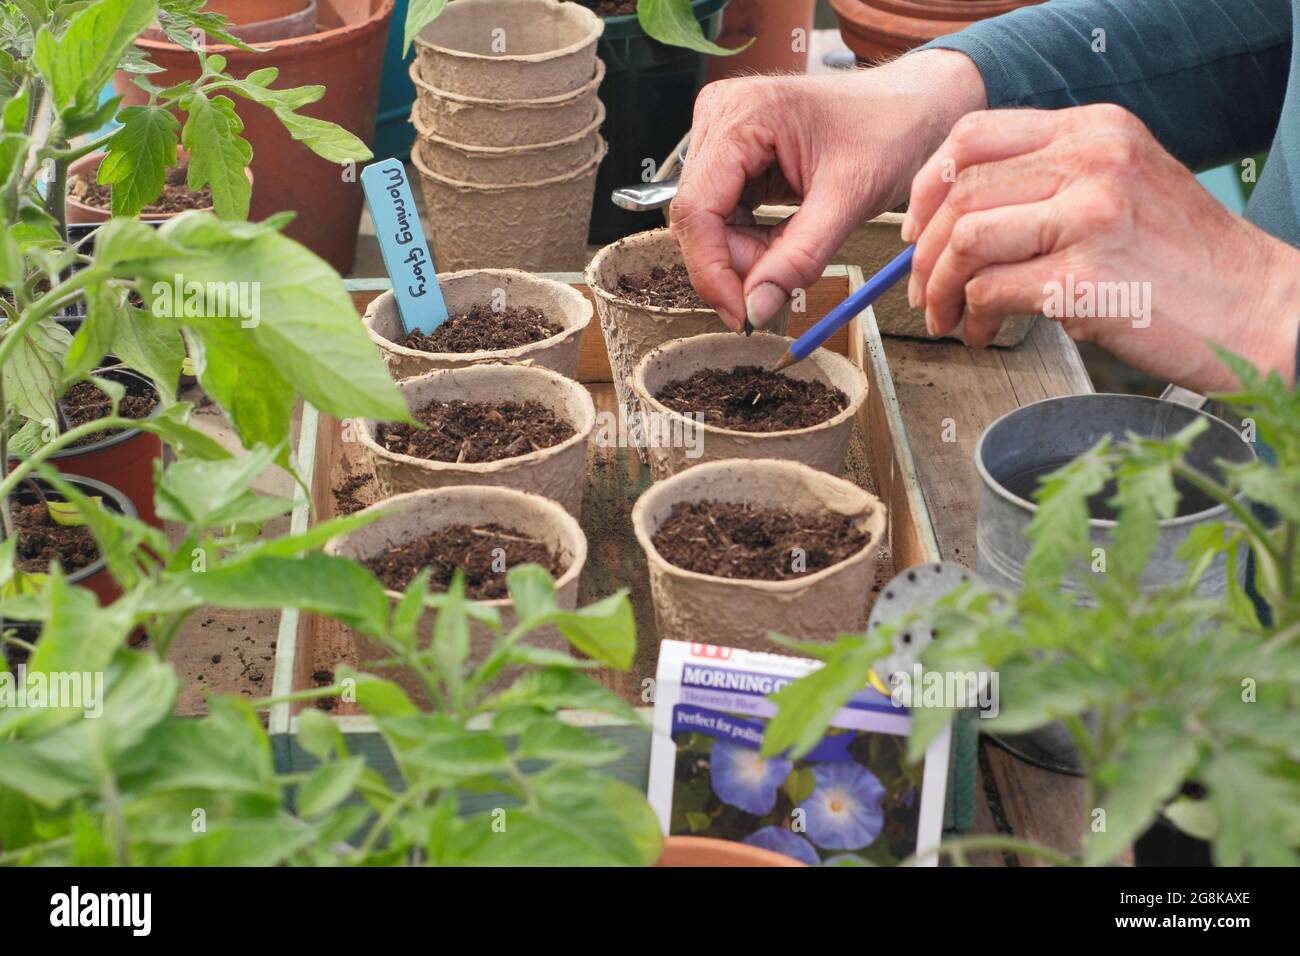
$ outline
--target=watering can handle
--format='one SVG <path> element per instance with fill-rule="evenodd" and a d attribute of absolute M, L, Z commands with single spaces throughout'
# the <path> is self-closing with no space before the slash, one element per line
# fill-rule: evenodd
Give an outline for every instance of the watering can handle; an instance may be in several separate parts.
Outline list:
<path fill-rule="evenodd" d="M 1168 385 L 1161 396 L 1162 400 L 1185 406 L 1197 410 L 1203 409 L 1210 400 L 1205 396 L 1190 390 L 1174 385 Z"/>

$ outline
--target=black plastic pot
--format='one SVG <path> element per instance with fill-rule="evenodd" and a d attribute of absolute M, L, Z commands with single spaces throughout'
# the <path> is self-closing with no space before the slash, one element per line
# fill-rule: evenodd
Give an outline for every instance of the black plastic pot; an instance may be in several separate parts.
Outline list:
<path fill-rule="evenodd" d="M 1211 846 L 1209 842 L 1187 835 L 1162 816 L 1134 842 L 1134 859 L 1136 867 L 1210 867 L 1214 865 Z"/>
<path fill-rule="evenodd" d="M 691 127 L 695 97 L 703 83 L 706 56 L 701 53 L 660 43 L 644 33 L 635 14 L 605 18 L 606 29 L 598 45 L 598 56 L 606 63 L 607 75 L 598 92 L 608 115 L 601 131 L 610 148 L 598 171 L 589 237 L 593 244 L 604 245 L 630 234 L 660 225 L 657 213 L 636 213 L 616 207 L 609 199 L 613 189 L 642 182 L 647 158 L 659 164 Z M 692 10 L 707 37 L 715 40 L 721 30 L 722 14 L 728 0 L 693 0 Z"/>

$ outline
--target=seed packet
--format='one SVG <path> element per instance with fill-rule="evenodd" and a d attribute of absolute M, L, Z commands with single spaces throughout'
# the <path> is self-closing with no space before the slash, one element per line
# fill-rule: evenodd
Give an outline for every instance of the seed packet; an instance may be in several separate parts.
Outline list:
<path fill-rule="evenodd" d="M 826 735 L 809 754 L 795 762 L 780 756 L 765 760 L 758 756 L 764 730 L 775 709 L 768 696 L 822 666 L 819 661 L 695 643 L 662 641 L 657 671 L 648 795 L 665 834 L 702 836 L 737 841 L 780 852 L 810 865 L 845 864 L 891 865 L 910 859 L 920 865 L 934 865 L 942 833 L 950 738 L 947 728 L 934 742 L 920 765 L 909 766 L 905 759 L 910 716 L 886 695 L 868 686 L 839 711 Z"/>

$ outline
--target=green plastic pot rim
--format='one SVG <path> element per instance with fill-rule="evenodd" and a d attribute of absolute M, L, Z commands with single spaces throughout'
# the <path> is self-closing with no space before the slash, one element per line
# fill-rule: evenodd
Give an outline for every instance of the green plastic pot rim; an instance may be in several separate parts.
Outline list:
<path fill-rule="evenodd" d="M 440 46 L 423 38 L 423 31 L 413 38 L 413 44 L 422 51 L 429 50 L 438 55 L 456 58 L 469 62 L 495 63 L 499 62 L 523 64 L 544 63 L 577 53 L 600 40 L 605 29 L 605 21 L 588 8 L 580 4 L 573 4 L 571 8 L 581 11 L 578 16 L 588 15 L 594 23 L 596 29 L 581 39 L 565 46 L 528 54 L 498 54 L 490 55 Z"/>
<path fill-rule="evenodd" d="M 565 105 L 594 93 L 605 78 L 606 68 L 605 62 L 598 57 L 593 77 L 585 84 L 572 91 L 536 99 L 491 99 L 476 97 L 445 91 L 432 85 L 419 74 L 417 61 L 413 60 L 408 68 L 409 75 L 417 89 L 441 99 L 466 105 L 505 111 L 521 108 L 547 108 Z"/>
<path fill-rule="evenodd" d="M 63 474 L 62 479 L 92 493 L 89 497 L 99 497 L 111 500 L 117 507 L 123 516 L 134 519 L 138 517 L 138 512 L 133 503 L 118 489 L 104 482 L 77 475 Z M 107 562 L 101 551 L 100 556 L 89 565 L 67 575 L 67 581 L 74 585 L 90 579 L 107 568 Z M 33 480 L 41 483 L 47 496 L 58 496 L 58 500 L 64 500 L 60 492 L 38 477 L 33 475 Z M 20 494 L 21 486 L 10 495 L 11 500 Z M 24 623 L 39 624 L 39 622 L 22 622 Z"/>
<path fill-rule="evenodd" d="M 380 0 L 375 10 L 365 19 L 305 35 L 257 44 L 256 50 L 265 51 L 285 50 L 294 46 L 312 44 L 316 48 L 347 44 L 353 34 L 371 31 L 380 23 L 391 16 L 396 0 Z M 184 48 L 168 40 L 153 40 L 138 36 L 133 43 L 136 47 L 145 51 L 179 51 Z M 241 55 L 246 52 L 231 44 L 212 43 L 205 46 L 206 55 L 218 54 L 229 58 L 233 55 Z M 313 49 L 313 54 L 320 51 Z"/>

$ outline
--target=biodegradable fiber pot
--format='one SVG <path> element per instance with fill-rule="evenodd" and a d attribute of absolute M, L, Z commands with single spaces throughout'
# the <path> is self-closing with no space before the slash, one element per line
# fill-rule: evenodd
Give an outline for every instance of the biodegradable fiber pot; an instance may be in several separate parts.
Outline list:
<path fill-rule="evenodd" d="M 621 296 L 618 291 L 620 275 L 646 273 L 657 266 L 668 267 L 683 262 L 681 252 L 668 229 L 662 228 L 626 237 L 600 250 L 587 268 L 585 278 L 593 293 L 613 373 L 614 383 L 620 406 L 636 409 L 636 398 L 630 387 L 630 378 L 640 360 L 653 349 L 669 341 L 707 333 L 727 331 L 716 312 L 710 309 L 670 308 L 640 305 Z M 780 313 L 767 330 L 783 335 L 788 328 L 789 308 Z"/>
<path fill-rule="evenodd" d="M 665 841 L 663 852 L 655 866 L 668 868 L 763 867 L 803 867 L 807 864 L 776 852 L 738 842 L 713 838 L 689 836 L 670 836 Z"/>
<path fill-rule="evenodd" d="M 571 611 L 577 606 L 579 578 L 587 556 L 587 541 L 576 519 L 552 500 L 507 488 L 451 487 L 405 493 L 367 508 L 363 513 L 383 512 L 383 517 L 326 545 L 325 553 L 361 560 L 454 525 L 478 526 L 492 524 L 517 531 L 543 542 L 563 561 L 565 569 L 556 582 L 556 599 L 560 607 Z M 495 635 L 486 625 L 470 620 L 471 662 L 481 663 L 489 654 Z M 376 672 L 394 680 L 421 702 L 428 703 L 422 684 L 406 669 L 392 668 Z M 361 662 L 384 659 L 390 655 L 379 643 L 359 633 L 352 632 Z M 553 627 L 529 634 L 528 643 L 559 650 L 568 649 L 568 643 Z M 504 632 L 518 623 L 509 598 L 481 602 L 500 611 Z M 421 644 L 430 641 L 436 613 L 427 610 L 420 623 Z M 402 594 L 388 590 L 389 599 L 396 603 Z"/>
<path fill-rule="evenodd" d="M 856 415 L 867 397 L 868 382 L 864 372 L 840 355 L 820 347 L 805 360 L 785 370 L 785 375 L 802 380 L 814 380 L 839 389 L 849 399 L 845 409 L 831 419 L 807 428 L 769 432 L 745 432 L 711 425 L 706 422 L 700 427 L 654 398 L 664 386 L 706 369 L 728 369 L 751 364 L 769 369 L 795 340 L 759 332 L 748 339 L 731 333 L 711 333 L 674 341 L 653 350 L 642 359 L 632 374 L 632 389 L 649 422 L 660 422 L 659 430 L 671 435 L 680 434 L 682 429 L 697 428 L 697 457 L 691 458 L 686 442 L 650 443 L 647 448 L 648 461 L 656 481 L 703 462 L 730 459 L 768 458 L 794 460 L 837 476 L 842 472 Z"/>
<path fill-rule="evenodd" d="M 457 485 L 503 486 L 538 494 L 555 500 L 576 517 L 580 513 L 586 469 L 586 446 L 595 423 L 595 407 L 587 390 L 576 382 L 550 370 L 514 365 L 479 365 L 465 368 L 438 370 L 398 383 L 413 411 L 436 401 L 537 401 L 573 426 L 575 434 L 559 444 L 520 456 L 484 463 L 458 463 L 430 461 L 388 451 L 375 440 L 377 422 L 364 419 L 358 438 L 371 456 L 376 479 L 384 497 L 404 492 Z"/>
<path fill-rule="evenodd" d="M 394 0 L 318 0 L 318 24 L 314 33 L 258 44 L 260 52 L 248 52 L 229 45 L 209 43 L 206 54 L 225 56 L 230 74 L 241 79 L 253 71 L 270 67 L 278 69 L 277 89 L 323 84 L 326 91 L 322 100 L 304 108 L 302 114 L 336 123 L 369 144 L 374 134 L 384 51 Z M 275 213 L 292 209 L 298 215 L 283 231 L 325 259 L 341 274 L 352 271 L 364 196 L 357 176 L 346 177 L 340 166 L 317 156 L 290 135 L 270 110 L 235 96 L 236 110 L 245 124 L 244 135 L 254 149 L 252 168 L 258 187 L 253 194 L 249 220 L 260 221 Z M 164 87 L 198 78 L 198 57 L 174 43 L 145 36 L 136 41 L 136 48 L 164 71 L 149 78 Z M 123 97 L 123 105 L 144 105 L 149 95 L 134 83 L 135 75 L 120 70 L 114 78 L 115 91 Z"/>
<path fill-rule="evenodd" d="M 576 378 L 581 338 L 593 315 L 593 306 L 585 296 L 569 285 L 518 271 L 517 270 L 476 270 L 437 275 L 450 314 L 464 313 L 475 305 L 490 304 L 501 294 L 504 307 L 529 307 L 539 309 L 550 321 L 563 326 L 563 331 L 544 340 L 510 349 L 459 353 L 433 353 L 410 349 L 398 343 L 405 338 L 395 298 L 391 290 L 376 298 L 367 310 L 363 322 L 371 338 L 377 345 L 393 376 L 399 380 L 414 377 L 437 369 L 458 368 L 489 363 L 530 365 L 551 370 L 571 379 Z"/>
<path fill-rule="evenodd" d="M 597 168 L 605 154 L 605 143 L 597 137 L 596 151 L 584 166 L 573 172 L 548 176 L 540 169 L 538 181 L 513 183 L 475 184 L 443 176 L 429 169 L 416 148 L 410 157 L 420 174 L 426 216 L 433 225 L 433 256 L 440 267 L 449 271 L 495 267 L 516 268 L 531 272 L 580 272 L 586 259 L 586 240 Z"/>
<path fill-rule="evenodd" d="M 584 5 L 554 0 L 456 0 L 415 38 L 419 76 L 434 87 L 455 94 L 499 100 L 520 100 L 569 94 L 584 86 L 594 75 L 597 43 L 605 23 Z"/>
<path fill-rule="evenodd" d="M 766 459 L 713 461 L 688 469 L 650 487 L 636 502 L 632 516 L 635 535 L 647 557 L 659 639 L 687 641 L 707 640 L 713 644 L 779 653 L 788 653 L 767 639 L 768 630 L 796 639 L 830 642 L 838 634 L 865 626 L 878 549 L 886 530 L 886 510 L 880 499 L 849 482 L 798 463 Z M 651 539 L 677 504 L 704 501 L 743 503 L 759 508 L 781 508 L 797 513 L 826 511 L 849 515 L 871 536 L 867 546 L 850 558 L 815 573 L 787 581 L 731 579 L 689 571 L 670 564 L 658 552 Z"/>
<path fill-rule="evenodd" d="M 502 147 L 554 142 L 581 132 L 594 122 L 600 103 L 596 92 L 605 75 L 605 64 L 597 59 L 595 74 L 586 84 L 574 91 L 549 97 L 514 100 L 496 100 L 450 93 L 432 86 L 419 76 L 418 64 L 411 64 L 410 76 L 419 92 L 414 114 L 416 128 L 423 127 L 452 142 L 492 147 Z"/>
<path fill-rule="evenodd" d="M 596 100 L 596 114 L 583 129 L 559 139 L 527 145 L 495 147 L 455 142 L 436 134 L 421 120 L 418 107 L 412 117 L 418 133 L 417 146 L 424 164 L 431 172 L 444 178 L 478 185 L 528 183 L 543 177 L 560 176 L 580 171 L 589 165 L 595 155 L 603 151 L 604 145 L 598 131 L 604 119 L 604 106 Z"/>

